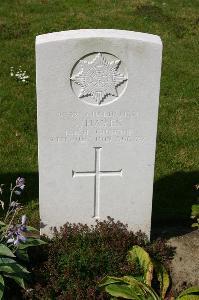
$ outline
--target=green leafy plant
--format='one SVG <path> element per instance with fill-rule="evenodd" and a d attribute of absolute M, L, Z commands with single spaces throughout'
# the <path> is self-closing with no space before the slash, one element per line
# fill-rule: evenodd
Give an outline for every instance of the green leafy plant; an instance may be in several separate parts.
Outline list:
<path fill-rule="evenodd" d="M 193 204 L 192 207 L 191 213 L 191 217 L 194 221 L 194 224 L 193 222 L 192 227 L 199 228 L 199 197 L 197 197 L 197 203 Z M 198 194 L 199 190 L 199 184 L 197 184 L 196 186 L 195 184 L 195 189 Z"/>
<path fill-rule="evenodd" d="M 13 187 L 11 183 L 10 192 L 10 197 L 7 210 L 3 221 L 0 221 L 0 300 L 3 296 L 7 278 L 14 280 L 19 286 L 25 289 L 25 280 L 28 280 L 30 272 L 27 269 L 20 261 L 29 262 L 28 250 L 29 247 L 45 244 L 45 242 L 39 239 L 39 232 L 34 228 L 26 225 L 27 219 L 26 215 L 22 215 L 20 224 L 15 223 L 16 218 L 19 212 L 22 208 L 21 204 L 19 203 L 17 199 L 13 200 L 14 196 L 16 197 L 20 197 L 25 187 L 25 182 L 24 178 L 18 177 L 16 181 L 16 185 Z M 4 185 L 0 184 L 0 204 L 3 210 L 6 203 L 3 198 Z"/>
<path fill-rule="evenodd" d="M 199 298 L 199 287 L 197 286 L 195 287 L 191 287 L 182 291 L 178 296 L 176 299 L 177 300 L 198 300 Z"/>
<path fill-rule="evenodd" d="M 196 204 L 192 205 L 192 207 L 191 218 L 194 219 L 194 224 L 193 222 L 192 227 L 194 227 L 199 228 L 199 204 Z"/>
<path fill-rule="evenodd" d="M 99 282 L 99 287 L 113 297 L 112 299 L 121 298 L 139 300 L 151 300 L 174 299 L 173 295 L 167 295 L 168 290 L 170 285 L 170 280 L 169 275 L 165 267 L 160 262 L 150 258 L 149 254 L 140 246 L 134 246 L 128 253 L 127 260 L 133 263 L 139 263 L 141 271 L 140 276 L 124 276 L 122 277 L 106 276 Z M 195 300 L 199 299 L 199 287 L 193 287 L 183 291 L 175 300 Z M 152 287 L 152 283 L 155 276 L 159 284 L 158 292 Z"/>

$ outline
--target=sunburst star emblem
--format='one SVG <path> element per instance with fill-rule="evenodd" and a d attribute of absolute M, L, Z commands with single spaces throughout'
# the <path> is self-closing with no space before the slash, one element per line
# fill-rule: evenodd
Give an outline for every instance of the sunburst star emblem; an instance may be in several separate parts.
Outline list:
<path fill-rule="evenodd" d="M 80 72 L 73 75 L 70 79 L 82 87 L 78 96 L 80 99 L 87 96 L 91 96 L 94 101 L 99 106 L 109 94 L 113 96 L 118 97 L 117 87 L 127 80 L 126 76 L 118 71 L 119 66 L 121 62 L 120 60 L 116 60 L 108 61 L 107 58 L 100 53 L 98 53 L 93 60 L 89 61 L 85 60 L 80 60 Z"/>

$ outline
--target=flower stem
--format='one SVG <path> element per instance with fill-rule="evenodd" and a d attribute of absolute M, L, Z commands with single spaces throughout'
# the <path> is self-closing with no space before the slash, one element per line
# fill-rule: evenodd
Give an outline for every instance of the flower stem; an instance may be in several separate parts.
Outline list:
<path fill-rule="evenodd" d="M 10 210 L 12 199 L 14 190 L 15 190 L 17 186 L 15 185 L 12 189 L 12 182 L 11 185 L 10 190 L 11 190 L 10 194 L 9 203 L 9 207 L 5 217 L 4 222 L 5 222 L 12 211 L 12 208 L 10 212 Z"/>

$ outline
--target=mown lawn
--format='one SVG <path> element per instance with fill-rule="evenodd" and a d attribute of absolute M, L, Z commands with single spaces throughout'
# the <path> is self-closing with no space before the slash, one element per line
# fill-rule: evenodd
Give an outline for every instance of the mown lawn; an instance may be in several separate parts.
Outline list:
<path fill-rule="evenodd" d="M 183 221 L 189 218 L 191 204 L 194 200 L 193 185 L 199 182 L 199 174 L 198 170 L 199 162 L 199 125 L 198 78 L 199 2 L 195 0 L 156 0 L 152 1 L 142 0 L 24 0 L 0 0 L 0 7 L 0 160 L 0 182 L 8 184 L 19 175 L 26 177 L 27 189 L 23 201 L 28 214 L 35 225 L 38 221 L 38 174 L 37 151 L 35 64 L 35 37 L 39 34 L 56 31 L 84 28 L 113 28 L 145 32 L 160 35 L 164 46 L 158 132 L 154 191 L 153 222 L 162 221 L 168 223 L 172 221 Z M 30 77 L 28 84 L 16 81 L 10 74 L 10 66 L 16 70 L 20 66 Z"/>

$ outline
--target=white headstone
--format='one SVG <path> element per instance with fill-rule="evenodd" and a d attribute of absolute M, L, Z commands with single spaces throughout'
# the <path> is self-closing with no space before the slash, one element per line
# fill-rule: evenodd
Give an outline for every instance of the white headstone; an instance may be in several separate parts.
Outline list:
<path fill-rule="evenodd" d="M 105 219 L 109 216 L 128 224 L 133 231 L 141 230 L 150 236 L 153 181 L 158 110 L 161 67 L 162 44 L 159 36 L 128 31 L 101 30 L 78 30 L 46 34 L 37 37 L 36 42 L 37 86 L 38 114 L 39 162 L 39 190 L 40 212 L 42 227 L 42 233 L 50 234 L 50 227 L 59 227 L 68 221 L 94 224 L 96 219 Z"/>

